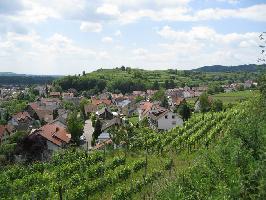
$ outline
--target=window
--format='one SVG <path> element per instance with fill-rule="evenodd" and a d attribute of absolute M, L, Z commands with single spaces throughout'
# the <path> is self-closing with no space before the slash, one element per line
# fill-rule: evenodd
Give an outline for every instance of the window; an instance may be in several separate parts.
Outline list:
<path fill-rule="evenodd" d="M 165 119 L 168 119 L 168 115 L 165 115 Z"/>
<path fill-rule="evenodd" d="M 172 121 L 172 125 L 176 125 L 176 121 Z"/>
<path fill-rule="evenodd" d="M 172 115 L 172 119 L 175 119 L 175 115 Z"/>

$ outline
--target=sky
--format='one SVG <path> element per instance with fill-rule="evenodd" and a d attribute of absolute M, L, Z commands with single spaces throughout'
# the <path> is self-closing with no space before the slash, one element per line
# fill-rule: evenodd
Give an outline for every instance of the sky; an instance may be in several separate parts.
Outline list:
<path fill-rule="evenodd" d="M 55 74 L 59 75 L 78 74 L 83 71 L 90 72 L 100 68 L 113 68 L 122 66 L 146 69 L 190 69 L 208 65 L 234 65 L 256 63 L 260 53 L 259 44 L 259 36 L 261 32 L 266 31 L 266 0 L 55 0 L 51 1 L 43 0 L 0 0 L 0 71 L 33 74 Z"/>

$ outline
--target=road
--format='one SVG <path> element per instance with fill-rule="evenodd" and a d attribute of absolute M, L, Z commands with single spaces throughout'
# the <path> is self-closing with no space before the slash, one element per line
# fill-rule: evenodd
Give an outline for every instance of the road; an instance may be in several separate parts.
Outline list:
<path fill-rule="evenodd" d="M 93 126 L 92 125 L 92 121 L 90 120 L 86 120 L 85 123 L 84 127 L 84 131 L 83 135 L 86 137 L 86 141 L 84 145 L 82 146 L 85 148 L 87 148 L 87 144 L 86 144 L 88 141 L 88 148 L 92 147 L 91 146 L 92 137 L 94 130 Z"/>

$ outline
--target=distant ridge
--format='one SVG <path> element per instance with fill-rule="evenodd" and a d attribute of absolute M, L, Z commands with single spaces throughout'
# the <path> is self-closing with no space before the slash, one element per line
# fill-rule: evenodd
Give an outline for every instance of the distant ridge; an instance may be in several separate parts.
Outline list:
<path fill-rule="evenodd" d="M 37 76 L 41 77 L 45 76 L 46 77 L 62 77 L 62 75 L 41 75 L 27 74 L 19 74 L 12 72 L 0 72 L 0 76 L 3 76 L 1 77 L 5 76 L 14 77 L 14 76 L 29 77 Z"/>
<path fill-rule="evenodd" d="M 258 72 L 266 70 L 266 64 L 259 65 L 253 64 L 247 64 L 247 65 L 229 66 L 216 65 L 210 66 L 206 66 L 191 70 L 191 71 L 202 72 Z"/>

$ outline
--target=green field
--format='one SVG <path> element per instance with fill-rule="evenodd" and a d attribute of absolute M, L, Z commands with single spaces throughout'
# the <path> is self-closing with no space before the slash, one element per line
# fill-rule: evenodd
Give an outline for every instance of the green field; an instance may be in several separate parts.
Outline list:
<path fill-rule="evenodd" d="M 224 104 L 228 104 L 230 103 L 234 104 L 242 100 L 246 100 L 247 99 L 255 96 L 259 92 L 256 90 L 247 90 L 243 91 L 238 91 L 227 93 L 221 93 L 213 95 L 210 96 L 214 99 L 220 99 Z M 192 105 L 193 105 L 198 98 L 199 97 L 193 97 L 195 98 L 191 98 L 187 99 L 187 102 Z"/>
<path fill-rule="evenodd" d="M 222 100 L 224 104 L 233 103 L 233 104 L 242 100 L 245 100 L 249 98 L 254 97 L 257 93 L 258 95 L 258 91 L 254 90 L 247 90 L 243 91 L 239 91 L 227 93 L 222 93 L 214 95 L 211 96 L 215 99 L 219 99 Z"/>

